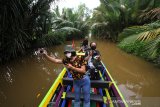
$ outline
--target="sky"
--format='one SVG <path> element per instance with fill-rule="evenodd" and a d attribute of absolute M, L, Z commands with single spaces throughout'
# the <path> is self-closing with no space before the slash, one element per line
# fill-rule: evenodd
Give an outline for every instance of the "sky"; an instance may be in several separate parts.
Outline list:
<path fill-rule="evenodd" d="M 60 0 L 55 4 L 58 4 L 60 9 L 64 8 L 62 7 L 71 8 L 77 8 L 80 3 L 85 3 L 86 7 L 89 7 L 87 8 L 92 9 L 100 5 L 100 1 L 98 0 Z M 50 7 L 52 8 L 55 6 L 53 5 Z"/>

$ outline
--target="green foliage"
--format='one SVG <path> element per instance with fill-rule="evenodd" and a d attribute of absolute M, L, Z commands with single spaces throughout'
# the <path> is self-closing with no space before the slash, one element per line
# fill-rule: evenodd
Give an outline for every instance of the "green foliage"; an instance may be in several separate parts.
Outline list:
<path fill-rule="evenodd" d="M 160 20 L 159 22 L 160 14 L 160 8 L 159 10 L 160 5 L 160 1 L 158 0 L 100 0 L 101 3 L 100 6 L 93 10 L 93 16 L 91 20 L 92 24 L 91 30 L 93 35 L 97 37 L 101 37 L 113 40 L 114 41 L 120 41 L 119 46 L 121 48 L 127 52 L 132 53 L 136 55 L 144 57 L 144 58 L 153 60 L 157 62 L 158 59 L 160 63 Z"/>
<path fill-rule="evenodd" d="M 108 23 L 94 23 L 91 28 L 92 34 L 93 35 L 99 38 L 107 38 L 105 37 L 109 34 L 106 34 L 109 32 L 106 31 Z M 108 36 L 108 38 L 109 38 L 109 37 Z"/>
<path fill-rule="evenodd" d="M 123 29 L 130 26 L 142 24 L 146 22 L 146 20 L 140 20 L 139 16 L 143 13 L 144 14 L 149 14 L 145 12 L 147 12 L 154 8 L 156 8 L 160 6 L 160 5 L 156 4 L 159 3 L 158 1 L 154 0 L 99 0 L 101 1 L 101 5 L 93 11 L 93 15 L 92 20 L 93 25 L 95 25 L 95 23 L 99 24 L 108 23 L 106 27 L 106 25 L 97 26 L 96 29 L 93 26 L 92 33 L 95 35 L 97 35 L 108 38 L 111 38 L 116 41 L 118 37 L 118 34 L 123 31 Z M 154 12 L 152 11 L 153 14 L 152 14 L 154 18 L 158 16 L 159 10 L 155 9 Z M 146 15 L 141 15 L 144 16 Z M 102 33 L 99 33 L 100 32 Z M 95 34 L 96 33 L 98 34 Z"/>
<path fill-rule="evenodd" d="M 57 32 L 49 32 L 49 33 L 41 38 L 37 39 L 37 44 L 36 42 L 37 47 L 41 47 L 50 46 L 54 45 L 61 44 L 65 41 L 66 37 L 63 35 L 59 35 L 59 33 Z"/>
<path fill-rule="evenodd" d="M 146 11 L 142 13 L 141 14 L 139 17 L 140 18 L 140 22 L 150 22 L 158 20 L 160 20 L 160 8 L 158 7 L 159 8 L 155 8 L 151 10 L 147 11 Z"/>
<path fill-rule="evenodd" d="M 125 38 L 133 35 L 137 36 L 138 37 L 134 39 L 137 40 L 137 39 L 139 40 L 146 41 L 144 40 L 149 41 L 157 37 L 158 35 L 159 37 L 160 28 L 159 30 L 160 26 L 160 21 L 157 21 L 149 24 L 146 24 L 142 26 L 135 26 L 129 27 L 123 30 L 123 32 L 119 34 L 119 36 L 118 40 L 120 41 Z"/>
<path fill-rule="evenodd" d="M 160 34 L 158 37 L 147 43 L 146 47 L 144 47 L 148 50 L 146 52 L 149 54 L 150 58 L 154 59 L 155 58 L 159 58 L 160 56 Z"/>
<path fill-rule="evenodd" d="M 153 61 L 154 62 L 159 63 L 160 51 L 160 21 L 157 21 L 155 22 L 141 26 L 135 26 L 124 29 L 124 30 L 120 35 L 120 39 L 118 40 L 122 41 L 119 43 L 119 47 L 127 52 L 132 53 L 145 58 Z"/>
<path fill-rule="evenodd" d="M 53 30 L 57 32 L 61 35 L 62 32 L 62 35 L 65 34 L 66 39 L 69 40 L 81 38 L 86 37 L 84 36 L 88 35 L 90 27 L 89 24 L 89 19 L 90 15 L 89 14 L 89 9 L 83 4 L 81 4 L 77 7 L 79 8 L 76 10 L 69 8 L 63 8 L 62 14 L 60 14 L 59 13 L 56 7 L 56 11 L 56 12 L 53 12 L 54 16 L 56 16 L 56 17 L 52 23 L 53 24 L 52 29 Z M 57 13 L 60 15 L 56 15 L 56 13 Z"/>
<path fill-rule="evenodd" d="M 19 56 L 25 54 L 26 50 L 27 49 L 32 47 L 31 41 L 32 41 L 36 38 L 41 36 L 44 34 L 46 34 L 50 27 L 50 21 L 49 23 L 50 17 L 49 10 L 50 6 L 49 5 L 53 0 L 11 0 L 3 1 L 1 0 L 0 3 L 0 8 L 1 6 L 0 13 L 0 38 L 1 36 L 0 43 L 0 51 L 1 51 L 0 55 L 0 59 L 1 61 L 5 60 L 9 60 L 11 58 Z"/>
<path fill-rule="evenodd" d="M 14 58 L 21 55 L 24 55 L 29 48 L 41 47 L 46 46 L 50 46 L 64 42 L 67 39 L 71 40 L 71 38 L 81 38 L 87 35 L 89 30 L 88 20 L 90 16 L 88 13 L 89 12 L 84 4 L 81 4 L 77 10 L 69 9 L 63 9 L 62 15 L 59 11 L 58 5 L 52 13 L 50 10 L 50 6 L 52 2 L 57 0 L 10 0 L 4 1 L 0 0 L 0 35 L 1 36 L 0 43 L 0 62 L 3 61 L 10 60 L 8 59 Z"/>
<path fill-rule="evenodd" d="M 130 41 L 129 38 L 128 39 L 128 40 L 124 40 L 124 41 L 120 42 L 118 46 L 125 51 L 129 53 L 130 53 L 146 58 L 148 58 L 148 54 L 146 52 L 145 45 L 146 47 L 146 42 L 134 41 L 131 42 L 131 41 L 131 37 L 130 39 Z M 130 42 L 129 43 L 125 41 L 128 41 L 129 40 Z"/>
<path fill-rule="evenodd" d="M 80 34 L 81 31 L 75 28 L 68 27 L 64 27 L 58 30 L 57 31 L 57 32 L 62 33 L 63 33 L 66 39 L 67 40 L 71 40 L 81 38 L 81 37 L 77 35 Z"/>
<path fill-rule="evenodd" d="M 159 42 L 156 38 L 155 40 L 157 40 L 157 42 L 155 46 L 155 42 L 152 41 L 152 44 L 151 44 L 147 42 L 137 41 L 129 42 L 128 44 L 125 39 L 119 43 L 118 46 L 119 47 L 123 50 L 127 52 L 128 53 L 130 53 L 141 57 L 151 61 L 153 62 L 157 62 L 158 63 L 157 61 L 159 60 L 160 52 L 160 47 L 159 49 L 160 44 L 160 40 Z"/>

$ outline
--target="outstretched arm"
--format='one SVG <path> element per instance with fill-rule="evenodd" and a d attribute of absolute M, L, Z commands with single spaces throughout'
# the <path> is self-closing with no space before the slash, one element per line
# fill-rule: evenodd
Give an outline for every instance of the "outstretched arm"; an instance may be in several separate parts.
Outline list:
<path fill-rule="evenodd" d="M 63 64 L 62 59 L 57 59 L 48 55 L 46 50 L 45 49 L 43 53 L 46 58 L 50 61 L 57 64 Z"/>

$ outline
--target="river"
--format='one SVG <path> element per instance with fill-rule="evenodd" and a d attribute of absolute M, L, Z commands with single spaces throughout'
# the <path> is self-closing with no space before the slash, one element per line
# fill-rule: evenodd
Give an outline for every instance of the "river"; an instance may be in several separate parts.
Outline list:
<path fill-rule="evenodd" d="M 40 56 L 35 55 L 35 50 L 28 55 L 22 58 L 17 59 L 0 66 L 0 107 L 37 107 L 48 90 L 61 71 L 63 67 L 59 65 L 51 63 L 44 58 Z M 153 64 L 148 62 L 143 59 L 133 55 L 128 54 L 124 52 L 120 49 L 113 43 L 106 40 L 98 39 L 93 39 L 97 44 L 98 49 L 102 55 L 102 59 L 104 63 L 110 72 L 112 76 L 116 82 L 120 90 L 124 96 L 127 102 L 130 101 L 136 101 L 140 99 L 140 106 L 147 107 L 156 107 L 160 106 L 160 78 L 160 69 Z M 59 57 L 63 57 L 63 51 L 65 44 L 70 44 L 72 43 L 67 41 L 64 45 L 54 46 L 47 49 L 49 54 L 53 54 Z M 76 47 L 78 50 L 80 41 L 75 41 Z M 128 105 L 135 105 L 133 103 Z"/>

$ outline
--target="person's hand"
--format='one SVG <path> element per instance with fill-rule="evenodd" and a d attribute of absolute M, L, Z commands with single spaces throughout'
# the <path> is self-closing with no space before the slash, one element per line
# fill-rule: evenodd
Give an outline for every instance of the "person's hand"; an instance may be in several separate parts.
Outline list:
<path fill-rule="evenodd" d="M 72 69 L 74 67 L 70 64 L 66 64 L 65 67 L 68 69 Z"/>
<path fill-rule="evenodd" d="M 100 60 L 100 55 L 98 55 L 94 57 L 94 59 L 99 60 Z"/>
<path fill-rule="evenodd" d="M 92 56 L 93 54 L 92 50 L 91 52 L 90 50 L 89 55 Z"/>
<path fill-rule="evenodd" d="M 78 52 L 82 52 L 83 48 L 82 50 L 82 46 L 78 51 Z"/>
<path fill-rule="evenodd" d="M 44 48 L 43 51 L 42 55 L 43 53 L 43 55 L 47 55 L 47 52 Z"/>
<path fill-rule="evenodd" d="M 39 48 L 41 49 L 38 49 L 38 53 L 42 55 L 47 55 L 47 51 L 43 48 Z"/>

